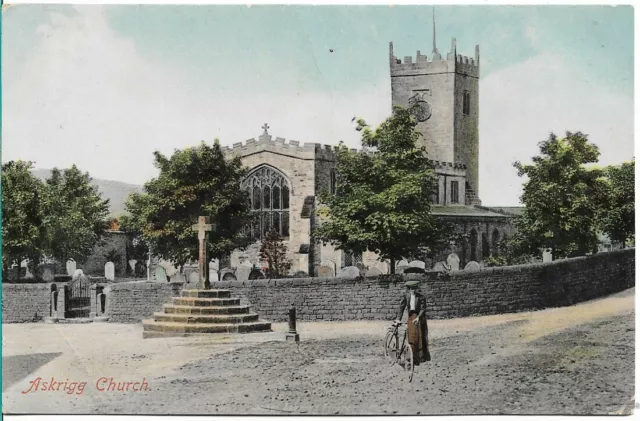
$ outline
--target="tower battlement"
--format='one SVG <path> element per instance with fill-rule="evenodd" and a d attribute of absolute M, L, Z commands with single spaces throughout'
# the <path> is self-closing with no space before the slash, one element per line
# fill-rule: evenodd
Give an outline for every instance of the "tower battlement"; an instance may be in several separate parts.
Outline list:
<path fill-rule="evenodd" d="M 389 60 L 391 77 L 424 74 L 447 73 L 457 73 L 479 78 L 480 57 L 479 56 L 479 44 L 475 48 L 475 56 L 471 57 L 465 56 L 457 53 L 456 44 L 456 39 L 453 37 L 452 42 L 451 49 L 444 58 L 435 47 L 434 52 L 430 57 L 423 54 L 418 49 L 414 62 L 412 56 L 405 56 L 402 60 L 394 55 L 393 42 L 389 42 Z"/>

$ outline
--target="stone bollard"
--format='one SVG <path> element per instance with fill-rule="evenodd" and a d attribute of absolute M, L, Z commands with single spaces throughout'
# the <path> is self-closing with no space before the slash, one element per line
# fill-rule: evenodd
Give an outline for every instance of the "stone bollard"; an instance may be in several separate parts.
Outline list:
<path fill-rule="evenodd" d="M 296 329 L 296 310 L 294 304 L 292 304 L 289 310 L 289 330 L 286 335 L 286 341 L 292 341 L 299 342 L 299 335 Z"/>

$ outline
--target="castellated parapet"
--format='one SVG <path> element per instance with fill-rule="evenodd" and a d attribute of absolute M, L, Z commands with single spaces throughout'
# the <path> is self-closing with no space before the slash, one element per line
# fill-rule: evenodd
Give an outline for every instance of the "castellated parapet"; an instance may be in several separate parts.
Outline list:
<path fill-rule="evenodd" d="M 455 73 L 478 78 L 480 65 L 479 44 L 475 48 L 475 57 L 471 58 L 457 53 L 455 37 L 452 41 L 451 51 L 443 58 L 437 51 L 432 55 L 431 60 L 418 49 L 414 63 L 412 56 L 405 56 L 402 60 L 397 58 L 394 54 L 393 47 L 393 42 L 389 42 L 389 56 L 391 76 L 404 76 L 434 74 L 445 73 Z"/>

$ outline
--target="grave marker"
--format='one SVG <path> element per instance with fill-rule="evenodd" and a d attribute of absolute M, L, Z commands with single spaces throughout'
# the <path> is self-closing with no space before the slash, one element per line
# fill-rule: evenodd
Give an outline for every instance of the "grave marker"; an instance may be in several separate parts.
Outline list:
<path fill-rule="evenodd" d="M 71 276 L 73 275 L 76 270 L 77 266 L 75 261 L 70 259 L 66 263 L 66 270 L 68 275 Z"/>
<path fill-rule="evenodd" d="M 112 262 L 107 262 L 105 265 L 104 269 L 105 273 L 105 278 L 109 281 L 114 281 L 115 277 L 115 270 L 114 263 Z"/>
<path fill-rule="evenodd" d="M 211 288 L 209 276 L 209 263 L 207 245 L 208 233 L 214 229 L 214 224 L 210 224 L 210 218 L 205 216 L 200 216 L 198 219 L 198 224 L 193 226 L 193 230 L 198 232 L 199 246 L 199 277 L 200 283 L 199 287 L 205 289 L 209 289 Z"/>
<path fill-rule="evenodd" d="M 451 253 L 447 258 L 447 264 L 450 268 L 451 271 L 456 271 L 460 270 L 459 263 L 460 265 L 460 259 L 456 253 Z"/>

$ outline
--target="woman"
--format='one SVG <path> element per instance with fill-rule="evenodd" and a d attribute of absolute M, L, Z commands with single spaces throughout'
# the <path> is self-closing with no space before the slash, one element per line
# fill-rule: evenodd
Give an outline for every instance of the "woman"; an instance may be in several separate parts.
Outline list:
<path fill-rule="evenodd" d="M 426 300 L 424 296 L 418 292 L 419 281 L 409 281 L 405 283 L 407 290 L 403 295 L 401 300 L 397 317 L 397 321 L 401 321 L 405 308 L 408 310 L 408 319 L 407 326 L 408 340 L 414 354 L 414 364 L 417 365 L 421 362 L 431 361 L 430 353 L 428 347 L 428 331 L 426 315 Z"/>

